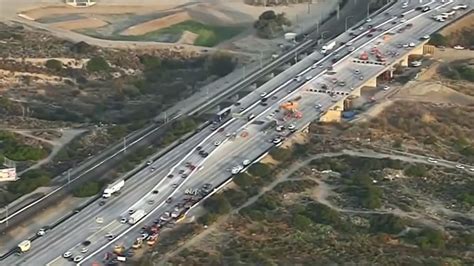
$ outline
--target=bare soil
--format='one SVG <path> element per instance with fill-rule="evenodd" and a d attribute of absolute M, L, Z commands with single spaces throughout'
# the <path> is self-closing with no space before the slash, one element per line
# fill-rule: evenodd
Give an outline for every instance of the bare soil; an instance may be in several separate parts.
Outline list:
<path fill-rule="evenodd" d="M 97 18 L 85 18 L 83 19 L 71 20 L 64 22 L 59 22 L 50 24 L 51 26 L 67 30 L 74 30 L 92 28 L 96 28 L 104 26 L 108 24 L 108 23 L 104 21 Z"/>
<path fill-rule="evenodd" d="M 189 31 L 184 31 L 180 38 L 177 42 L 177 43 L 182 44 L 190 44 L 190 45 L 194 44 L 195 40 L 197 39 L 199 35 Z"/>
<path fill-rule="evenodd" d="M 130 27 L 121 33 L 121 35 L 128 36 L 138 36 L 143 35 L 150 32 L 169 27 L 171 26 L 191 19 L 191 18 L 187 12 L 181 12 L 174 14 L 161 18 L 148 21 L 144 23 L 138 24 Z"/>

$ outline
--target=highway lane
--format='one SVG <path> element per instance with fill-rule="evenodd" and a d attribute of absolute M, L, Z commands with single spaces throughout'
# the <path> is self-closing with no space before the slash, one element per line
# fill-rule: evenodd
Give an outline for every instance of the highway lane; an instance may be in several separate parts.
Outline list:
<path fill-rule="evenodd" d="M 209 146 L 210 150 L 212 147 L 211 148 L 212 145 L 212 141 L 211 144 Z M 244 121 L 240 122 L 246 124 L 246 122 Z M 240 126 L 236 125 L 237 128 L 240 128 L 238 127 Z M 286 90 L 280 90 L 284 92 Z M 194 177 L 193 180 L 196 180 Z M 206 168 L 207 167 L 203 168 L 206 169 Z M 278 106 L 273 106 L 276 107 Z M 222 144 L 225 145 L 227 144 Z M 175 181 L 174 179 L 173 181 Z"/>

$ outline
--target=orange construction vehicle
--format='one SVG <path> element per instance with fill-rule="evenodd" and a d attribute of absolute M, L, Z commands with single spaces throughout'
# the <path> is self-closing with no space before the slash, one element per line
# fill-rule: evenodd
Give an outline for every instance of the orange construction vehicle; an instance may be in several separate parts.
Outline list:
<path fill-rule="evenodd" d="M 294 101 L 289 101 L 280 105 L 280 106 L 284 111 L 284 115 L 288 118 L 292 118 L 290 117 L 298 118 L 296 119 L 302 118 L 302 113 L 298 111 L 298 103 Z"/>

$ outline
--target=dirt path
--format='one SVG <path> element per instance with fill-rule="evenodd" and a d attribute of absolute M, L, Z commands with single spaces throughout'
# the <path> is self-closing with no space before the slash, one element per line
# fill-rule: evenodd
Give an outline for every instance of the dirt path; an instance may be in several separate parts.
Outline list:
<path fill-rule="evenodd" d="M 13 132 L 23 135 L 27 137 L 35 139 L 49 144 L 53 146 L 51 153 L 45 158 L 39 161 L 35 164 L 28 168 L 18 173 L 20 175 L 30 170 L 39 168 L 41 166 L 51 161 L 54 157 L 61 149 L 65 145 L 69 143 L 73 138 L 86 131 L 86 129 L 69 129 L 62 131 L 62 137 L 54 141 L 35 136 L 30 133 L 32 131 L 24 130 L 14 130 Z"/>

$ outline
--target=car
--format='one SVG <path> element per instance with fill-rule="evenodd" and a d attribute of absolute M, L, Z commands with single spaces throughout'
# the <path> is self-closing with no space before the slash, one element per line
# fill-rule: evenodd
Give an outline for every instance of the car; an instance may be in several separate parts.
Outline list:
<path fill-rule="evenodd" d="M 128 209 L 128 214 L 130 214 L 130 215 L 134 213 L 136 211 L 132 209 L 130 209 L 129 211 Z"/>
<path fill-rule="evenodd" d="M 69 251 L 68 251 L 64 253 L 63 256 L 64 258 L 68 258 L 72 256 L 72 253 Z"/>
<path fill-rule="evenodd" d="M 266 92 L 262 92 L 260 95 L 260 97 L 264 97 L 268 94 Z"/>
<path fill-rule="evenodd" d="M 344 86 L 347 84 L 343 81 L 341 81 L 337 84 L 340 86 Z"/>
<path fill-rule="evenodd" d="M 214 142 L 215 147 L 216 146 L 219 146 L 222 142 L 218 140 Z"/>
<path fill-rule="evenodd" d="M 455 165 L 456 168 L 461 169 L 465 169 L 465 167 L 463 166 L 464 165 L 459 164 Z"/>
<path fill-rule="evenodd" d="M 392 21 L 391 24 L 395 25 L 396 23 L 397 25 L 397 21 Z"/>
<path fill-rule="evenodd" d="M 187 178 L 188 176 L 188 174 L 183 174 L 182 173 L 181 178 Z"/>
<path fill-rule="evenodd" d="M 155 167 L 151 167 L 150 170 L 152 172 L 156 170 L 156 168 Z"/>
<path fill-rule="evenodd" d="M 245 166 L 247 166 L 252 162 L 250 160 L 246 159 L 247 160 L 243 160 L 242 164 Z"/>
<path fill-rule="evenodd" d="M 409 47 L 415 47 L 415 43 L 411 42 L 409 43 Z"/>
<path fill-rule="evenodd" d="M 175 176 L 172 174 L 170 174 L 166 177 L 169 178 L 173 178 Z"/>
<path fill-rule="evenodd" d="M 333 78 L 332 81 L 333 84 L 337 84 L 338 81 L 337 78 Z"/>
<path fill-rule="evenodd" d="M 166 204 L 167 202 L 168 204 L 172 202 L 172 197 L 170 197 L 166 200 Z"/>
<path fill-rule="evenodd" d="M 158 190 L 154 190 L 153 189 L 152 194 L 158 194 L 160 192 Z"/>
<path fill-rule="evenodd" d="M 280 132 L 284 130 L 284 126 L 280 125 L 278 126 L 277 126 L 275 130 L 278 132 Z"/>
<path fill-rule="evenodd" d="M 42 228 L 37 232 L 37 236 L 44 236 L 46 232 L 45 229 Z"/>
<path fill-rule="evenodd" d="M 182 174 L 186 171 L 184 169 L 180 169 L 178 172 L 178 174 Z"/>
<path fill-rule="evenodd" d="M 371 22 L 372 20 L 369 16 L 366 20 L 366 22 Z"/>
<path fill-rule="evenodd" d="M 351 41 L 348 42 L 344 45 L 348 46 L 352 46 L 353 44 L 353 42 Z"/>
<path fill-rule="evenodd" d="M 147 204 L 151 205 L 155 203 L 155 201 L 153 200 L 149 200 L 148 199 Z"/>
<path fill-rule="evenodd" d="M 288 130 L 293 131 L 297 128 L 296 127 L 294 124 L 290 124 L 289 126 L 288 124 Z"/>
<path fill-rule="evenodd" d="M 373 37 L 373 34 L 369 33 L 370 34 L 365 35 L 370 38 L 371 37 Z"/>
<path fill-rule="evenodd" d="M 359 69 L 355 69 L 354 72 L 354 74 L 359 75 L 361 73 Z"/>
<path fill-rule="evenodd" d="M 349 47 L 348 50 L 350 52 L 352 52 L 356 49 L 353 47 Z"/>
<path fill-rule="evenodd" d="M 474 168 L 472 168 L 468 169 L 472 172 L 474 172 Z"/>
<path fill-rule="evenodd" d="M 464 50 L 465 48 L 464 47 L 460 45 L 457 45 L 453 47 L 454 49 L 459 50 Z"/>
<path fill-rule="evenodd" d="M 408 7 L 408 3 L 406 2 L 405 1 L 402 5 L 403 10 L 404 9 Z"/>
<path fill-rule="evenodd" d="M 268 103 L 266 102 L 261 102 L 260 105 L 263 106 L 268 106 Z"/>
<path fill-rule="evenodd" d="M 124 224 L 127 223 L 127 218 L 123 217 L 120 219 L 120 223 Z"/>
<path fill-rule="evenodd" d="M 426 40 L 430 39 L 430 36 L 429 35 L 425 35 L 421 37 L 421 40 Z"/>
<path fill-rule="evenodd" d="M 430 6 L 424 6 L 421 11 L 423 12 L 427 12 L 431 10 Z"/>
<path fill-rule="evenodd" d="M 385 85 L 381 88 L 385 91 L 387 91 L 391 88 L 387 85 Z"/>
<path fill-rule="evenodd" d="M 178 186 L 178 184 L 172 184 L 172 188 L 177 188 Z"/>
<path fill-rule="evenodd" d="M 404 18 L 403 17 L 400 21 L 401 23 L 405 23 L 407 20 Z"/>
<path fill-rule="evenodd" d="M 277 144 L 281 143 L 282 139 L 278 137 L 275 138 L 271 141 L 275 144 Z"/>
<path fill-rule="evenodd" d="M 105 201 L 99 201 L 99 206 L 103 206 L 107 203 Z"/>
<path fill-rule="evenodd" d="M 202 157 L 206 158 L 209 154 L 208 152 L 203 152 L 202 155 Z"/>
<path fill-rule="evenodd" d="M 300 82 L 301 81 L 301 77 L 299 75 L 297 76 L 296 76 L 293 80 L 297 82 Z"/>
<path fill-rule="evenodd" d="M 437 163 L 438 161 L 433 158 L 429 157 L 431 158 L 426 159 L 429 161 L 427 162 L 433 163 Z"/>
<path fill-rule="evenodd" d="M 148 163 L 147 164 L 148 166 L 152 164 L 154 162 L 150 160 L 146 162 Z"/>
<path fill-rule="evenodd" d="M 231 169 L 231 173 L 234 175 L 238 174 L 240 171 L 238 168 L 234 167 Z"/>
<path fill-rule="evenodd" d="M 312 79 L 312 77 L 310 74 L 308 77 L 307 75 L 305 79 L 308 81 Z"/>
<path fill-rule="evenodd" d="M 92 243 L 90 242 L 92 241 L 86 240 L 81 243 L 83 246 L 88 246 Z"/>
<path fill-rule="evenodd" d="M 317 64 L 313 64 L 311 67 L 311 69 L 316 69 L 317 68 Z"/>
<path fill-rule="evenodd" d="M 322 105 L 320 104 L 318 104 L 316 105 L 315 106 L 316 109 L 321 109 L 322 107 Z"/>
<path fill-rule="evenodd" d="M 113 234 L 109 233 L 105 236 L 108 240 L 113 240 L 115 237 Z"/>
<path fill-rule="evenodd" d="M 364 76 L 362 75 L 360 75 L 359 78 L 359 80 L 364 80 Z"/>
<path fill-rule="evenodd" d="M 81 249 L 81 253 L 87 253 L 88 252 L 88 248 L 84 247 Z"/>
<path fill-rule="evenodd" d="M 408 48 L 410 46 L 408 45 L 410 44 L 406 43 L 402 45 L 404 49 L 405 48 Z"/>
<path fill-rule="evenodd" d="M 73 260 L 75 262 L 80 262 L 83 258 L 83 256 L 79 255 L 77 256 L 75 256 Z"/>
<path fill-rule="evenodd" d="M 453 7 L 452 6 L 452 10 L 467 9 L 468 7 L 468 6 L 464 4 L 460 4 L 458 5 L 457 5 Z"/>

